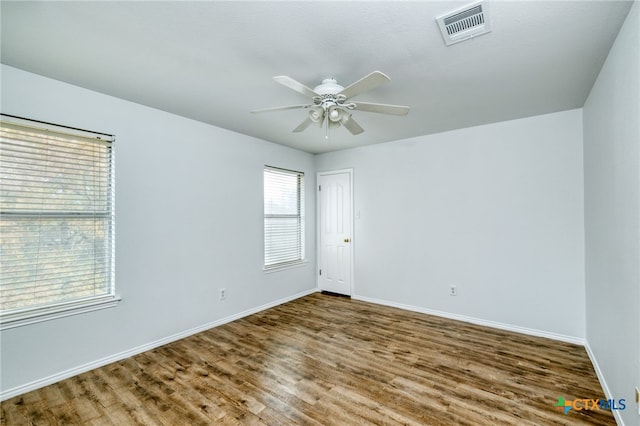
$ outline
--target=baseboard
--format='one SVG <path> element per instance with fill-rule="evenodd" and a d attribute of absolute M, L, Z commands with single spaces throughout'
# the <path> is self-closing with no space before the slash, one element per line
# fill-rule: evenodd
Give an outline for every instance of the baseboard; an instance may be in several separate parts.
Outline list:
<path fill-rule="evenodd" d="M 222 318 L 213 322 L 207 323 L 137 347 L 88 363 L 64 371 L 35 381 L 0 392 L 0 401 L 2 401 L 52 384 L 80 374 L 121 360 L 201 332 L 236 320 L 317 292 L 319 289 L 313 288 L 282 299 L 278 300 Z"/>
<path fill-rule="evenodd" d="M 415 312 L 427 314 L 474 324 L 538 337 L 542 337 L 565 342 L 584 346 L 585 339 L 573 336 L 569 336 L 540 330 L 523 327 L 462 315 L 399 303 L 357 295 L 352 295 L 352 299 L 388 306 Z"/>
<path fill-rule="evenodd" d="M 585 349 L 592 364 L 596 373 L 598 379 L 603 389 L 604 395 L 605 393 L 605 398 L 609 400 L 616 399 L 612 394 L 605 379 L 605 377 L 597 361 L 597 359 L 590 346 L 587 340 L 585 338 Z M 617 424 L 621 426 L 626 426 L 621 416 L 620 411 L 616 410 L 612 410 L 612 412 Z"/>

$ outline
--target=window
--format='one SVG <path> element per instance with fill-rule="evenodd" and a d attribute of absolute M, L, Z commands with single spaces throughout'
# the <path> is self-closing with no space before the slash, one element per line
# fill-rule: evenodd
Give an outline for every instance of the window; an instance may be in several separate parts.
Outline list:
<path fill-rule="evenodd" d="M 0 258 L 0 322 L 4 328 L 99 308 L 117 302 L 114 292 L 114 204 L 113 137 L 3 115 L 0 121 L 0 231 L 2 239 Z"/>
<path fill-rule="evenodd" d="M 283 266 L 303 261 L 305 256 L 304 249 L 304 173 L 265 166 L 264 171 L 264 263 L 265 269 Z"/>

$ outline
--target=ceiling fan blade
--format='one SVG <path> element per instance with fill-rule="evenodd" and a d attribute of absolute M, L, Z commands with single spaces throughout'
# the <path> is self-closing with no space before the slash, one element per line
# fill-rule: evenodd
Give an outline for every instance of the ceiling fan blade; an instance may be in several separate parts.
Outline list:
<path fill-rule="evenodd" d="M 352 84 L 342 90 L 339 94 L 344 96 L 348 99 L 353 97 L 365 91 L 371 90 L 385 83 L 391 79 L 383 73 L 379 71 L 375 71 L 371 73 Z"/>
<path fill-rule="evenodd" d="M 397 115 L 407 115 L 411 107 L 404 106 L 384 104 L 375 103 L 359 102 L 354 102 L 355 106 L 355 110 L 370 112 L 386 114 Z"/>
<path fill-rule="evenodd" d="M 314 106 L 309 104 L 304 104 L 302 105 L 297 105 L 278 107 L 273 107 L 254 110 L 251 111 L 251 113 L 257 113 L 268 112 L 286 110 L 295 109 L 308 108 Z"/>
<path fill-rule="evenodd" d="M 302 123 L 292 131 L 296 133 L 301 132 L 307 128 L 312 122 L 312 121 L 308 116 Z"/>
<path fill-rule="evenodd" d="M 273 80 L 291 89 L 311 98 L 319 96 L 314 90 L 288 76 L 274 76 Z"/>
<path fill-rule="evenodd" d="M 346 115 L 341 121 L 342 125 L 353 135 L 361 134 L 364 130 L 352 117 L 351 115 Z"/>

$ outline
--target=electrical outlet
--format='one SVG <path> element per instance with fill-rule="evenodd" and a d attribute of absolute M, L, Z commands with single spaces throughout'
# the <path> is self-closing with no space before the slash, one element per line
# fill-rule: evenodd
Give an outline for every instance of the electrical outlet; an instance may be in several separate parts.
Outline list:
<path fill-rule="evenodd" d="M 219 293 L 219 299 L 221 300 L 225 300 L 226 298 L 226 289 L 224 288 L 220 288 Z"/>
<path fill-rule="evenodd" d="M 449 295 L 452 296 L 457 296 L 457 287 L 455 285 L 451 285 L 450 288 Z"/>

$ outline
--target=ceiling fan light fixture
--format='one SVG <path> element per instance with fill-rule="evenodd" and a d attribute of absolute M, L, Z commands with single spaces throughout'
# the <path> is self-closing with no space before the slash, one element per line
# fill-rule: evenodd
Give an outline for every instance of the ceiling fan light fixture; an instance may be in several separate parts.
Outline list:
<path fill-rule="evenodd" d="M 310 109 L 309 114 L 310 119 L 315 123 L 319 125 L 321 125 L 324 120 L 324 109 L 321 107 L 314 107 Z"/>
<path fill-rule="evenodd" d="M 335 106 L 333 106 L 329 108 L 329 110 L 328 117 L 330 121 L 335 122 L 339 122 L 344 114 L 344 112 L 339 108 Z"/>
<path fill-rule="evenodd" d="M 340 127 L 341 123 L 340 122 L 336 122 L 331 120 L 328 120 L 328 127 L 331 128 L 335 128 Z"/>

